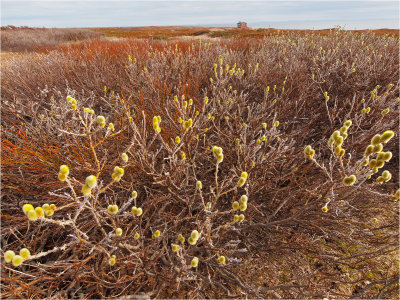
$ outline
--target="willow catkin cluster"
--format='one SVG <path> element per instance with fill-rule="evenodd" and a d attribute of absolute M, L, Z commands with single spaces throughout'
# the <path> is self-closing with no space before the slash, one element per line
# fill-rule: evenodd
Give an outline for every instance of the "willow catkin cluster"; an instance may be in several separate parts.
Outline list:
<path fill-rule="evenodd" d="M 333 132 L 328 141 L 328 146 L 334 149 L 334 153 L 338 156 L 341 157 L 345 154 L 345 151 L 342 147 L 343 142 L 347 139 L 348 135 L 347 130 L 348 132 L 348 130 L 352 124 L 352 120 L 347 120 L 340 129 Z"/>
<path fill-rule="evenodd" d="M 366 148 L 364 154 L 363 162 L 363 166 L 368 166 L 374 172 L 372 173 L 377 173 L 379 169 L 383 167 L 385 163 L 389 161 L 392 157 L 392 153 L 390 151 L 386 152 L 382 151 L 383 149 L 383 144 L 388 142 L 394 135 L 394 132 L 391 130 L 387 130 L 381 134 L 377 134 L 371 139 L 371 143 Z M 381 183 L 385 181 L 383 177 L 377 181 Z M 370 160 L 370 156 L 374 156 L 372 155 L 376 155 L 376 157 Z"/>
<path fill-rule="evenodd" d="M 315 154 L 315 150 L 313 149 L 312 149 L 311 145 L 307 145 L 309 146 L 306 146 L 304 150 L 304 155 L 305 153 L 306 158 L 311 159 L 313 158 Z"/>
<path fill-rule="evenodd" d="M 213 146 L 212 149 L 213 154 L 216 159 L 218 164 L 222 162 L 224 157 L 223 154 L 223 150 L 222 148 L 217 146 Z"/>
<path fill-rule="evenodd" d="M 86 178 L 85 183 L 82 188 L 82 192 L 84 196 L 87 196 L 91 194 L 92 189 L 94 189 L 97 185 L 97 178 L 95 175 L 91 175 Z"/>
<path fill-rule="evenodd" d="M 16 267 L 21 265 L 25 260 L 29 259 L 31 255 L 29 250 L 26 248 L 22 248 L 19 253 L 19 255 L 16 255 L 14 251 L 10 250 L 6 251 L 4 255 L 5 262 L 8 263 L 12 263 L 13 266 Z"/>
<path fill-rule="evenodd" d="M 161 131 L 160 125 L 161 121 L 161 116 L 154 116 L 153 119 L 153 128 L 155 132 L 156 133 L 160 133 Z"/>

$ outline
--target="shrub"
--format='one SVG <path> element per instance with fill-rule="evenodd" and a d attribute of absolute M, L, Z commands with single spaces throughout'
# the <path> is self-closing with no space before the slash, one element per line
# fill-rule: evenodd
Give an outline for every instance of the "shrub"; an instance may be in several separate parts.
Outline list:
<path fill-rule="evenodd" d="M 21 242 L 33 253 L 23 273 L 8 269 L 13 276 L 5 277 L 11 288 L 2 292 L 9 297 L 36 295 L 46 286 L 47 297 L 74 297 L 71 286 L 78 286 L 87 298 L 117 297 L 143 292 L 155 297 L 279 297 L 324 297 L 328 294 L 340 297 L 397 297 L 397 280 L 398 212 L 396 208 L 398 173 L 398 136 L 381 145 L 385 155 L 367 150 L 374 135 L 387 136 L 399 132 L 398 105 L 398 64 L 398 41 L 392 37 L 350 33 L 336 30 L 330 36 L 302 35 L 277 35 L 260 41 L 248 40 L 242 47 L 234 40 L 219 44 L 179 42 L 173 45 L 158 41 L 132 41 L 125 43 L 92 42 L 51 53 L 44 60 L 28 65 L 23 60 L 2 70 L 4 103 L 2 124 L 3 208 L 3 231 L 8 249 L 22 248 Z M 21 210 L 26 202 L 41 206 L 45 203 L 55 203 L 57 207 L 53 215 L 29 221 Z M 371 158 L 385 165 L 393 178 L 378 185 L 376 167 L 364 163 Z M 368 115 L 360 113 L 366 104 L 372 109 Z M 34 280 L 43 279 L 29 286 L 20 283 Z M 100 124 L 112 122 L 114 131 Z M 388 115 L 380 114 L 388 107 Z M 129 160 L 120 159 L 125 153 Z"/>

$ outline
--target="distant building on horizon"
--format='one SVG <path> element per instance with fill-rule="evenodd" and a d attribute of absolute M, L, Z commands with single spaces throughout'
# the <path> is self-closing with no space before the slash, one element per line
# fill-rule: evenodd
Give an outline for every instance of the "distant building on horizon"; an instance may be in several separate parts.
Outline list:
<path fill-rule="evenodd" d="M 247 28 L 247 23 L 245 22 L 239 21 L 237 24 L 237 28 Z"/>

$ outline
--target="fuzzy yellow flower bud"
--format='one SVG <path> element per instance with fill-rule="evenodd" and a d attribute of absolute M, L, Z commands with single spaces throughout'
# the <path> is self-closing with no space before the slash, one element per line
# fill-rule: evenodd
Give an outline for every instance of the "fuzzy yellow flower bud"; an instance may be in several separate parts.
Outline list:
<path fill-rule="evenodd" d="M 328 213 L 328 209 L 325 205 L 323 208 L 322 206 L 322 212 L 326 213 L 327 211 Z"/>
<path fill-rule="evenodd" d="M 176 144 L 179 144 L 181 140 L 179 136 L 176 136 L 175 141 Z"/>
<path fill-rule="evenodd" d="M 178 238 L 181 243 L 184 243 L 185 241 L 185 239 L 181 233 L 180 235 L 179 233 Z"/>
<path fill-rule="evenodd" d="M 240 205 L 238 201 L 234 201 L 232 205 L 232 207 L 234 210 L 238 210 L 240 207 Z"/>
<path fill-rule="evenodd" d="M 155 238 L 159 237 L 161 234 L 160 230 L 156 230 L 153 235 Z"/>
<path fill-rule="evenodd" d="M 188 243 L 191 245 L 195 245 L 197 241 L 198 240 L 195 240 L 191 237 L 188 238 Z"/>
<path fill-rule="evenodd" d="M 15 252 L 11 250 L 7 250 L 9 251 L 6 251 L 4 255 L 4 260 L 5 258 L 6 263 L 10 263 L 13 259 L 15 256 Z"/>
<path fill-rule="evenodd" d="M 225 256 L 219 256 L 217 260 L 218 264 L 225 264 L 226 262 L 226 260 Z"/>
<path fill-rule="evenodd" d="M 241 203 L 240 206 L 240 211 L 245 211 L 247 208 L 247 203 Z"/>
<path fill-rule="evenodd" d="M 375 145 L 373 151 L 374 153 L 378 153 L 382 151 L 383 147 L 383 146 L 380 142 L 380 144 Z"/>
<path fill-rule="evenodd" d="M 105 124 L 105 117 L 100 115 L 96 117 L 96 122 L 99 124 Z"/>
<path fill-rule="evenodd" d="M 50 208 L 51 209 L 48 209 L 44 210 L 45 215 L 48 216 L 52 216 L 54 214 L 54 210 Z"/>
<path fill-rule="evenodd" d="M 34 207 L 30 204 L 24 204 L 22 209 L 25 214 L 27 214 L 29 211 L 34 209 Z"/>
<path fill-rule="evenodd" d="M 394 132 L 392 130 L 388 130 L 384 132 L 383 133 L 381 136 L 380 141 L 382 143 L 386 143 L 394 136 Z"/>
<path fill-rule="evenodd" d="M 243 177 L 247 179 L 248 177 L 248 173 L 244 171 L 241 173 L 241 177 Z"/>
<path fill-rule="evenodd" d="M 381 135 L 377 134 L 371 139 L 371 145 L 375 146 L 381 143 Z"/>
<path fill-rule="evenodd" d="M 115 131 L 114 124 L 113 123 L 109 123 L 107 129 L 109 131 Z"/>
<path fill-rule="evenodd" d="M 133 199 L 136 199 L 138 195 L 137 191 L 135 190 L 133 190 L 131 195 Z"/>
<path fill-rule="evenodd" d="M 378 161 L 382 161 L 383 160 L 384 162 L 385 152 L 379 152 L 376 158 Z"/>
<path fill-rule="evenodd" d="M 344 133 L 346 133 L 348 129 L 348 127 L 344 125 L 344 126 L 341 127 L 339 131 L 341 135 Z"/>
<path fill-rule="evenodd" d="M 85 182 L 86 186 L 87 186 L 91 189 L 95 187 L 96 187 L 97 183 L 97 179 L 95 175 L 91 175 L 87 177 L 86 178 Z"/>
<path fill-rule="evenodd" d="M 198 261 L 199 261 L 197 257 L 193 257 L 192 262 L 191 260 L 191 265 L 194 269 L 195 268 L 198 266 Z"/>
<path fill-rule="evenodd" d="M 139 239 L 140 238 L 140 234 L 139 233 L 135 233 L 134 237 L 135 239 Z"/>
<path fill-rule="evenodd" d="M 372 154 L 374 150 L 374 146 L 373 145 L 369 145 L 366 149 L 364 155 L 364 156 L 368 156 Z"/>
<path fill-rule="evenodd" d="M 55 204 L 51 204 L 50 207 L 51 210 L 56 210 L 57 208 Z"/>
<path fill-rule="evenodd" d="M 110 205 L 107 207 L 107 211 L 111 214 L 116 214 L 118 211 L 119 210 L 118 205 Z"/>
<path fill-rule="evenodd" d="M 193 230 L 191 233 L 191 236 L 190 236 L 193 240 L 197 240 L 199 237 L 199 232 L 197 230 Z"/>
<path fill-rule="evenodd" d="M 246 217 L 242 214 L 240 214 L 239 217 L 239 222 L 243 222 L 245 218 Z"/>
<path fill-rule="evenodd" d="M 58 175 L 58 179 L 63 182 L 66 181 L 67 177 L 67 175 L 60 173 Z"/>
<path fill-rule="evenodd" d="M 82 187 L 82 192 L 84 196 L 87 196 L 91 194 L 91 189 L 88 185 L 87 187 L 87 184 L 84 184 Z"/>
<path fill-rule="evenodd" d="M 109 258 L 108 262 L 110 266 L 114 266 L 116 263 L 116 257 L 117 256 L 113 255 Z"/>
<path fill-rule="evenodd" d="M 19 253 L 21 257 L 22 256 L 24 259 L 28 259 L 30 256 L 31 255 L 29 250 L 26 248 L 22 248 Z"/>
<path fill-rule="evenodd" d="M 133 206 L 131 210 L 132 214 L 136 215 L 137 213 L 137 209 L 138 209 L 135 205 L 134 208 Z"/>
<path fill-rule="evenodd" d="M 37 214 L 35 210 L 30 210 L 29 212 L 28 210 L 27 216 L 30 221 L 36 221 L 38 217 Z"/>
<path fill-rule="evenodd" d="M 246 182 L 246 178 L 242 177 L 240 177 L 238 182 L 237 185 L 238 187 L 242 187 L 245 183 Z"/>
<path fill-rule="evenodd" d="M 341 146 L 343 144 L 344 138 L 341 136 L 340 136 L 336 138 L 335 141 L 335 142 L 337 146 Z"/>
<path fill-rule="evenodd" d="M 122 161 L 126 163 L 128 162 L 129 158 L 127 154 L 126 153 L 122 153 L 121 156 Z"/>
<path fill-rule="evenodd" d="M 136 212 L 136 216 L 138 216 L 138 217 L 142 215 L 143 211 L 143 209 L 139 207 L 140 208 L 137 208 Z"/>
<path fill-rule="evenodd" d="M 333 132 L 331 136 L 334 140 L 335 139 L 340 136 L 340 131 L 337 130 Z M 311 146 L 310 147 L 311 149 Z"/>
<path fill-rule="evenodd" d="M 199 190 L 203 189 L 202 188 L 202 182 L 201 181 L 197 181 L 196 184 L 196 188 Z"/>
<path fill-rule="evenodd" d="M 38 218 L 43 218 L 44 216 L 44 211 L 42 207 L 36 207 L 35 210 L 36 214 Z"/>
<path fill-rule="evenodd" d="M 385 181 L 386 182 L 390 180 L 392 176 L 390 172 L 387 170 L 386 170 L 382 172 L 382 176 Z"/>
<path fill-rule="evenodd" d="M 68 176 L 69 174 L 69 167 L 66 165 L 61 165 L 60 168 L 60 173 L 65 175 Z"/>
<path fill-rule="evenodd" d="M 353 185 L 356 181 L 356 177 L 355 175 L 351 175 L 347 177 L 346 176 L 343 180 L 343 183 L 347 186 Z"/>
<path fill-rule="evenodd" d="M 113 173 L 114 173 L 118 176 L 123 176 L 124 174 L 124 169 L 120 167 L 116 166 L 113 171 Z"/>
<path fill-rule="evenodd" d="M 172 251 L 174 252 L 178 252 L 180 250 L 180 246 L 176 244 L 171 244 Z"/>
<path fill-rule="evenodd" d="M 392 158 L 392 154 L 389 150 L 388 152 L 386 152 L 383 158 L 383 160 L 387 162 L 388 161 Z"/>
<path fill-rule="evenodd" d="M 12 260 L 12 263 L 14 267 L 20 266 L 23 263 L 24 259 L 23 257 L 19 255 L 15 255 Z"/>
<path fill-rule="evenodd" d="M 123 232 L 121 228 L 117 228 L 115 232 L 116 235 L 121 236 Z"/>
<path fill-rule="evenodd" d="M 218 154 L 217 157 L 217 163 L 221 163 L 222 162 L 224 158 L 223 154 Z"/>
<path fill-rule="evenodd" d="M 240 217 L 238 216 L 240 215 L 234 215 L 234 222 L 239 222 Z"/>
<path fill-rule="evenodd" d="M 240 203 L 247 203 L 248 199 L 249 198 L 245 195 L 242 195 L 240 198 Z"/>
<path fill-rule="evenodd" d="M 352 125 L 352 121 L 351 120 L 347 120 L 344 124 L 345 126 L 350 127 Z"/>
<path fill-rule="evenodd" d="M 184 151 L 181 151 L 181 156 L 182 160 L 185 160 L 186 159 L 186 155 Z"/>

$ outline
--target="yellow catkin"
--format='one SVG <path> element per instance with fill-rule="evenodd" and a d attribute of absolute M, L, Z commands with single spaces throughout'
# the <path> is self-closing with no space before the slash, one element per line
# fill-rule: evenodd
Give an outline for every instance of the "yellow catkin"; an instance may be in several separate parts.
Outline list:
<path fill-rule="evenodd" d="M 10 250 L 9 250 L 7 251 L 6 251 L 4 255 L 4 260 L 5 258 L 6 263 L 10 263 L 15 256 L 16 255 L 14 251 Z"/>
<path fill-rule="evenodd" d="M 14 267 L 20 266 L 23 263 L 24 259 L 23 257 L 19 255 L 15 255 L 12 260 L 12 263 Z"/>
<path fill-rule="evenodd" d="M 30 256 L 30 251 L 26 248 L 22 248 L 19 253 L 21 257 L 22 256 L 24 259 L 28 259 Z"/>
<path fill-rule="evenodd" d="M 226 262 L 226 260 L 225 256 L 219 256 L 217 260 L 218 264 L 225 264 Z"/>
<path fill-rule="evenodd" d="M 191 266 L 194 268 L 196 268 L 198 265 L 199 260 L 198 257 L 193 257 L 192 261 L 191 262 Z"/>

